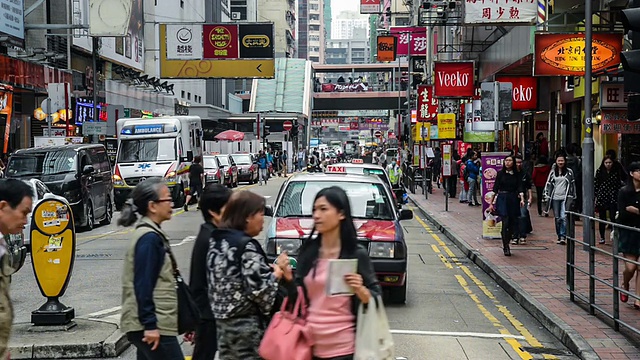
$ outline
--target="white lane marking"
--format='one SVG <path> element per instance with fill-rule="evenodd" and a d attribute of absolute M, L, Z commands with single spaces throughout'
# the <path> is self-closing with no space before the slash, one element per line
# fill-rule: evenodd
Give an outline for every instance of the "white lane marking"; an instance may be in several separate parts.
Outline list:
<path fill-rule="evenodd" d="M 175 244 L 171 244 L 171 247 L 175 247 L 180 246 L 193 241 L 196 239 L 196 236 L 187 236 L 180 242 Z"/>
<path fill-rule="evenodd" d="M 103 232 L 105 233 L 92 234 L 85 236 L 78 236 L 77 239 L 79 240 L 83 240 L 96 238 L 101 237 L 112 234 L 118 231 L 119 230 L 110 230 L 112 231 Z"/>
<path fill-rule="evenodd" d="M 117 312 L 119 312 L 121 310 L 121 306 L 117 306 L 112 308 L 104 309 L 87 315 L 84 317 L 91 318 L 95 318 L 100 317 L 104 315 L 111 314 Z"/>
<path fill-rule="evenodd" d="M 486 333 L 466 332 L 451 332 L 429 331 L 407 330 L 390 330 L 391 334 L 408 335 L 435 336 L 463 337 L 490 338 L 507 338 L 512 339 L 525 340 L 524 336 L 517 335 L 503 334 Z"/>
<path fill-rule="evenodd" d="M 273 196 L 262 196 L 266 199 L 269 199 Z"/>

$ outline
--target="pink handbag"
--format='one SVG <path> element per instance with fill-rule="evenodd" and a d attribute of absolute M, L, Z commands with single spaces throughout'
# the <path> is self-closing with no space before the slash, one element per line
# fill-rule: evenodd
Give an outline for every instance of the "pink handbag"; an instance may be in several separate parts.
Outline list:
<path fill-rule="evenodd" d="M 305 319 L 306 315 L 306 303 L 305 296 L 301 287 L 297 287 L 298 296 L 292 313 L 286 310 L 288 298 L 285 298 L 279 312 L 274 315 L 270 323 L 260 344 L 259 351 L 259 355 L 266 360 L 280 360 L 284 359 L 295 360 L 311 360 L 313 343 L 310 330 Z"/>

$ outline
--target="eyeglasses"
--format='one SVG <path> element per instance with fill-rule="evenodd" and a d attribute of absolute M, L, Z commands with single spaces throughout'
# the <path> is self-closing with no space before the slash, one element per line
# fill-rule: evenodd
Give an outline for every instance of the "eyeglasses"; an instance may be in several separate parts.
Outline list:
<path fill-rule="evenodd" d="M 159 203 L 166 202 L 173 202 L 173 199 L 171 198 L 167 198 L 169 199 L 159 199 L 153 202 Z"/>

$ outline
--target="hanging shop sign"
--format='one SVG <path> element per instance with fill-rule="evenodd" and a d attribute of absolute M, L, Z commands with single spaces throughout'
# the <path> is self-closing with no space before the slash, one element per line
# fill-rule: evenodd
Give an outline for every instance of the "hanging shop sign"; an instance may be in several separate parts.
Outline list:
<path fill-rule="evenodd" d="M 377 36 L 377 60 L 381 62 L 388 61 L 395 61 L 396 57 L 397 43 L 397 37 L 393 36 Z"/>
<path fill-rule="evenodd" d="M 475 1 L 464 1 L 464 23 L 469 24 L 513 23 L 533 23 L 536 19 L 538 8 L 538 1 L 530 0 L 505 0 Z"/>
<path fill-rule="evenodd" d="M 438 114 L 437 117 L 438 139 L 456 139 L 456 114 L 450 113 L 448 114 Z"/>
<path fill-rule="evenodd" d="M 455 98 L 468 97 L 472 97 L 474 94 L 474 62 L 436 62 L 434 74 L 435 76 L 435 97 L 451 97 Z"/>
<path fill-rule="evenodd" d="M 533 110 L 537 108 L 537 78 L 530 76 L 525 76 L 523 77 L 498 77 L 496 80 L 502 83 L 512 83 L 512 110 Z"/>
<path fill-rule="evenodd" d="M 381 0 L 360 0 L 360 14 L 379 14 L 381 11 Z"/>
<path fill-rule="evenodd" d="M 534 75 L 539 76 L 583 76 L 585 72 L 585 34 L 535 34 L 535 49 L 536 57 L 534 61 Z M 620 53 L 622 49 L 622 34 L 610 34 L 594 33 L 592 43 L 592 69 L 594 73 L 610 68 L 616 68 L 620 63 Z"/>
<path fill-rule="evenodd" d="M 628 116 L 626 110 L 615 110 L 611 111 L 602 111 L 602 118 L 600 126 L 600 132 L 603 134 L 640 134 L 640 122 L 632 122 L 627 120 Z"/>
<path fill-rule="evenodd" d="M 417 119 L 419 122 L 428 120 L 435 119 L 438 111 L 438 101 L 434 95 L 434 87 L 430 85 L 419 85 L 418 88 L 418 110 Z"/>
<path fill-rule="evenodd" d="M 615 108 L 622 108 L 626 109 L 628 105 L 628 95 L 624 92 L 624 83 L 601 83 L 600 96 L 600 108 L 606 108 L 610 109 Z"/>
<path fill-rule="evenodd" d="M 397 56 L 418 55 L 426 55 L 427 51 L 427 34 L 426 27 L 391 27 L 390 30 L 391 35 L 397 37 Z"/>

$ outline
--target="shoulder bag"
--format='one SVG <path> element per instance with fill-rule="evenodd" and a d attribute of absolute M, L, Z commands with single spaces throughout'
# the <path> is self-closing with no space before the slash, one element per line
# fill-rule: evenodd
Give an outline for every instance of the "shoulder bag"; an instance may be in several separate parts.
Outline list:
<path fill-rule="evenodd" d="M 176 260 L 169 246 L 166 246 L 166 250 L 170 258 L 174 276 L 176 281 L 176 289 L 178 301 L 178 333 L 181 334 L 187 333 L 193 331 L 197 328 L 200 318 L 200 313 L 197 305 L 193 299 L 191 292 L 188 286 L 185 282 L 177 266 Z"/>

